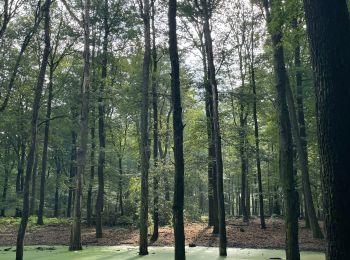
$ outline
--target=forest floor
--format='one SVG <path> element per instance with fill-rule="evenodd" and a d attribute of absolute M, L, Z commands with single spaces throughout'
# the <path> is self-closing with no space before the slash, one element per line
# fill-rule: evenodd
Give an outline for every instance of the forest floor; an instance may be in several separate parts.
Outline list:
<path fill-rule="evenodd" d="M 249 224 L 243 223 L 241 219 L 236 219 L 227 221 L 227 233 L 228 247 L 241 248 L 283 249 L 285 239 L 283 219 L 267 219 L 267 230 L 260 229 L 259 223 L 258 219 L 252 220 Z M 122 245 L 137 246 L 139 234 L 137 228 L 109 227 L 104 227 L 104 237 L 100 239 L 95 239 L 95 231 L 94 227 L 83 226 L 82 231 L 82 241 L 84 245 L 99 246 L 109 246 Z M 66 224 L 51 225 L 40 226 L 30 226 L 26 233 L 25 240 L 25 245 L 67 245 L 69 241 L 70 231 L 70 226 Z M 208 227 L 207 223 L 201 222 L 185 223 L 186 243 L 187 246 L 191 244 L 198 246 L 210 247 L 218 245 L 218 237 L 212 235 L 212 228 Z M 304 251 L 325 251 L 325 244 L 324 240 L 313 239 L 310 230 L 304 228 L 304 222 L 299 222 L 299 235 L 300 249 Z M 16 244 L 17 227 L 12 225 L 2 225 L 0 228 L 0 246 L 12 246 Z M 173 239 L 173 230 L 171 226 L 160 227 L 159 234 L 159 239 L 154 243 L 149 244 L 153 246 L 171 246 L 174 244 Z"/>

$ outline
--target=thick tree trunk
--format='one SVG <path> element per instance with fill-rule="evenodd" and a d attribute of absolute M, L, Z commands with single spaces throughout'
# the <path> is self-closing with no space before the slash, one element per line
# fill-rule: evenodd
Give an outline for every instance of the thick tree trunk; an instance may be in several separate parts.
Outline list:
<path fill-rule="evenodd" d="M 173 109 L 174 153 L 175 169 L 174 196 L 173 207 L 173 221 L 175 241 L 175 260 L 185 260 L 185 244 L 184 221 L 183 217 L 184 199 L 184 166 L 183 143 L 183 129 L 181 100 L 180 77 L 179 58 L 178 54 L 177 35 L 177 25 L 176 21 L 177 7 L 177 0 L 169 0 L 168 18 L 169 32 L 169 50 L 171 66 L 171 97 Z"/>
<path fill-rule="evenodd" d="M 150 154 L 149 141 L 148 119 L 149 107 L 149 99 L 148 95 L 149 89 L 150 64 L 151 56 L 150 23 L 150 4 L 149 0 L 143 0 L 142 16 L 144 24 L 144 45 L 143 72 L 142 91 L 141 114 L 140 126 L 141 142 L 140 148 L 141 152 L 141 198 L 140 221 L 140 229 L 139 252 L 140 255 L 148 255 L 148 241 L 147 237 L 148 231 L 148 199 L 149 191 L 148 186 L 149 164 L 149 158 Z"/>
<path fill-rule="evenodd" d="M 217 174 L 216 178 L 217 182 L 217 196 L 219 223 L 219 252 L 220 256 L 226 256 L 227 254 L 226 222 L 225 221 L 225 204 L 224 200 L 223 179 L 223 162 L 222 157 L 221 138 L 219 118 L 218 103 L 218 93 L 217 84 L 215 76 L 216 71 L 215 70 L 213 53 L 212 40 L 211 36 L 209 18 L 210 20 L 209 9 L 207 0 L 201 0 L 202 10 L 203 8 L 204 28 L 204 32 L 206 49 L 208 64 L 208 76 L 210 84 L 212 89 L 213 107 L 213 112 L 214 132 L 213 132 L 215 143 L 215 148 L 216 170 Z"/>
<path fill-rule="evenodd" d="M 89 103 L 90 75 L 90 4 L 90 0 L 84 0 L 84 20 L 83 24 L 84 28 L 84 68 L 83 83 L 81 89 L 81 106 L 80 127 L 79 146 L 78 144 L 77 159 L 76 187 L 74 206 L 74 210 L 73 221 L 71 231 L 69 249 L 71 251 L 78 250 L 82 250 L 81 237 L 81 219 L 83 187 L 83 180 L 86 161 L 86 157 L 88 137 L 88 125 Z"/>
<path fill-rule="evenodd" d="M 153 64 L 152 79 L 152 96 L 153 118 L 153 160 L 154 166 L 153 189 L 153 233 L 151 239 L 154 243 L 158 238 L 159 232 L 159 204 L 158 206 L 159 200 L 159 183 L 158 162 L 158 95 L 157 91 L 158 91 L 157 83 L 158 63 L 156 44 L 155 11 L 156 13 L 155 4 L 155 0 L 151 1 L 152 16 L 151 14 L 152 34 L 152 60 Z"/>
<path fill-rule="evenodd" d="M 350 138 L 349 134 L 350 124 L 350 118 L 347 114 L 350 109 L 349 73 L 350 69 L 350 51 L 349 47 L 350 37 L 350 23 L 346 0 L 335 1 L 327 0 L 304 0 L 306 19 L 310 43 L 312 60 L 315 74 L 315 83 L 317 114 L 317 123 L 321 164 L 322 168 L 321 172 L 324 206 L 325 227 L 327 242 L 327 248 L 326 259 L 331 260 L 349 259 L 350 253 L 350 248 L 347 242 L 350 229 L 350 223 L 348 219 L 350 215 L 350 175 L 349 156 Z"/>
<path fill-rule="evenodd" d="M 27 159 L 27 163 L 25 180 L 23 196 L 23 204 L 22 217 L 18 232 L 16 248 L 16 260 L 23 260 L 23 256 L 24 238 L 28 221 L 29 215 L 30 184 L 33 167 L 34 157 L 36 147 L 37 131 L 37 125 L 43 86 L 44 85 L 46 69 L 48 61 L 50 50 L 50 10 L 51 0 L 46 0 L 44 9 L 45 17 L 45 23 L 44 27 L 45 35 L 44 37 L 45 45 L 38 78 L 36 86 L 34 95 L 34 99 L 32 111 L 31 130 L 31 142 L 29 151 Z"/>
<path fill-rule="evenodd" d="M 99 90 L 98 103 L 98 111 L 99 115 L 98 119 L 99 133 L 99 145 L 98 168 L 98 190 L 96 202 L 96 238 L 102 238 L 102 214 L 104 206 L 104 177 L 105 155 L 105 145 L 106 147 L 105 138 L 105 90 L 107 78 L 108 46 L 109 28 L 108 21 L 109 15 L 108 6 L 108 2 L 109 1 L 105 0 L 104 5 L 104 29 L 103 46 L 102 61 L 101 82 Z"/>
<path fill-rule="evenodd" d="M 48 93 L 47 106 L 46 117 L 47 121 L 45 122 L 44 139 L 41 170 L 40 183 L 40 193 L 39 204 L 38 213 L 37 224 L 39 225 L 43 225 L 44 204 L 45 200 L 45 183 L 46 169 L 48 153 L 49 136 L 50 122 L 51 113 L 52 109 L 51 107 L 53 95 L 53 76 L 54 68 L 52 64 L 51 64 L 49 69 L 50 71 L 49 76 Z"/>

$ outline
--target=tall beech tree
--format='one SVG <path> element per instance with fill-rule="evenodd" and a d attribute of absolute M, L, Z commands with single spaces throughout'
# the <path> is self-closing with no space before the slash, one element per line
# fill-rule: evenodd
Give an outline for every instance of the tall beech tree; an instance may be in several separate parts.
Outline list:
<path fill-rule="evenodd" d="M 173 109 L 173 129 L 174 133 L 173 137 L 174 145 L 174 150 L 175 172 L 173 211 L 173 220 L 175 243 L 175 260 L 185 260 L 185 245 L 184 222 L 183 214 L 184 202 L 184 166 L 183 143 L 183 130 L 184 128 L 182 120 L 181 92 L 180 85 L 180 76 L 179 59 L 177 41 L 177 24 L 176 20 L 177 8 L 177 0 L 169 0 L 168 16 L 169 34 L 169 50 L 171 66 L 171 97 Z"/>
<path fill-rule="evenodd" d="M 291 125 L 286 95 L 289 84 L 289 80 L 285 64 L 284 55 L 284 50 L 282 42 L 283 35 L 282 30 L 283 21 L 280 19 L 282 7 L 282 3 L 280 0 L 274 1 L 272 3 L 267 0 L 263 0 L 263 3 L 268 29 L 271 39 L 273 51 L 273 58 L 276 81 L 277 101 L 277 112 L 279 124 L 280 161 L 280 176 L 284 197 L 284 210 L 286 241 L 286 260 L 299 260 L 300 258 L 298 238 L 298 212 L 297 195 L 295 179 L 293 168 L 293 143 L 291 129 Z"/>
<path fill-rule="evenodd" d="M 219 226 L 219 252 L 220 256 L 226 256 L 227 254 L 226 222 L 225 215 L 225 204 L 224 200 L 223 179 L 223 162 L 222 155 L 221 138 L 219 118 L 218 103 L 218 91 L 216 77 L 216 72 L 214 63 L 214 59 L 212 41 L 210 27 L 210 8 L 213 7 L 208 4 L 207 0 L 201 0 L 202 11 L 204 22 L 203 28 L 205 41 L 207 58 L 208 70 L 208 76 L 210 84 L 212 89 L 213 109 L 213 121 L 214 125 L 213 132 L 215 144 L 215 154 L 217 177 L 216 175 L 217 184 L 216 182 L 217 195 Z"/>
<path fill-rule="evenodd" d="M 350 39 L 350 25 L 349 14 L 346 1 L 342 0 L 334 2 L 329 0 L 304 0 L 304 5 L 306 16 L 307 27 L 310 43 L 311 54 L 315 77 L 315 84 L 317 115 L 317 124 L 321 164 L 321 176 L 323 192 L 325 227 L 327 242 L 327 249 L 326 256 L 327 260 L 334 260 L 347 259 L 350 255 L 350 248 L 346 242 L 350 227 L 348 219 L 350 212 L 350 197 L 349 154 L 350 138 L 349 134 L 350 122 L 350 117 L 343 114 L 350 110 L 350 95 L 348 74 L 350 70 L 350 50 L 348 46 Z"/>
<path fill-rule="evenodd" d="M 158 140 L 159 142 L 158 133 L 158 94 L 157 81 L 158 65 L 158 61 L 156 43 L 155 13 L 156 14 L 155 0 L 151 0 L 151 16 L 152 38 L 152 98 L 153 120 L 153 163 L 155 171 L 154 170 L 153 185 L 153 233 L 150 241 L 157 241 L 159 234 L 159 183 L 158 164 Z"/>
<path fill-rule="evenodd" d="M 141 165 L 141 197 L 140 220 L 140 229 L 139 252 L 140 255 L 148 255 L 148 240 L 147 236 L 148 232 L 148 201 L 149 191 L 148 186 L 149 164 L 150 149 L 149 144 L 148 114 L 149 112 L 149 82 L 150 74 L 151 52 L 150 12 L 150 0 L 139 0 L 140 13 L 143 20 L 144 28 L 144 46 L 143 69 L 143 73 L 141 89 L 142 93 L 141 109 L 140 130 L 140 143 Z"/>
<path fill-rule="evenodd" d="M 45 44 L 39 73 L 35 90 L 33 106 L 32 110 L 31 129 L 30 135 L 31 139 L 30 146 L 27 158 L 26 174 L 25 179 L 23 195 L 23 202 L 22 217 L 18 232 L 17 238 L 16 251 L 16 260 L 22 260 L 23 258 L 24 238 L 28 222 L 30 206 L 29 204 L 30 196 L 30 185 L 34 161 L 34 159 L 37 141 L 37 130 L 38 118 L 43 87 L 45 80 L 46 69 L 48 62 L 50 51 L 50 14 L 51 0 L 46 0 L 44 4 L 44 42 Z"/>
<path fill-rule="evenodd" d="M 74 204 L 73 221 L 71 229 L 69 248 L 70 251 L 78 250 L 82 250 L 81 237 L 81 224 L 82 206 L 83 184 L 83 178 L 85 169 L 88 137 L 89 128 L 88 127 L 89 103 L 90 79 L 90 0 L 84 0 L 84 18 L 82 22 L 76 18 L 77 22 L 83 27 L 84 35 L 84 50 L 83 55 L 84 59 L 83 80 L 80 96 L 81 106 L 80 123 L 80 127 L 77 151 L 77 169 L 75 179 L 76 177 L 76 186 L 74 200 Z"/>
<path fill-rule="evenodd" d="M 107 79 L 108 47 L 108 39 L 110 31 L 109 24 L 109 10 L 108 0 L 105 0 L 103 10 L 103 27 L 104 31 L 102 47 L 101 79 L 98 96 L 98 118 L 99 140 L 98 170 L 98 192 L 96 202 L 96 237 L 101 239 L 102 235 L 102 216 L 104 201 L 104 178 L 105 156 L 105 149 L 106 145 L 105 136 L 105 91 Z"/>

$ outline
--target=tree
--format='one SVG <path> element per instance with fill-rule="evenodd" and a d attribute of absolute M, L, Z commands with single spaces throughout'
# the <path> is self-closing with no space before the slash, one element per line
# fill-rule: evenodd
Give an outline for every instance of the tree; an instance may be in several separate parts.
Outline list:
<path fill-rule="evenodd" d="M 277 102 L 277 110 L 279 125 L 280 159 L 280 175 L 284 196 L 284 207 L 286 238 L 286 254 L 287 260 L 296 260 L 300 259 L 298 237 L 297 193 L 295 189 L 295 183 L 293 167 L 293 144 L 290 119 L 286 96 L 287 88 L 289 84 L 289 80 L 285 66 L 284 55 L 284 50 L 282 42 L 282 24 L 279 17 L 281 10 L 282 1 L 273 1 L 270 12 L 269 0 L 264 0 L 263 5 L 265 10 L 266 20 L 272 44 L 274 67 L 276 80 Z"/>
<path fill-rule="evenodd" d="M 226 248 L 227 246 L 226 230 L 225 207 L 223 185 L 223 167 L 222 154 L 221 139 L 219 118 L 218 103 L 218 93 L 217 84 L 215 76 L 216 72 L 214 62 L 212 42 L 209 19 L 210 19 L 209 10 L 210 7 L 208 5 L 207 0 L 201 0 L 202 9 L 204 22 L 204 35 L 206 48 L 208 69 L 208 75 L 209 81 L 212 89 L 213 97 L 212 95 L 213 103 L 213 112 L 214 132 L 213 132 L 215 144 L 215 154 L 217 177 L 216 175 L 217 183 L 218 202 L 219 230 L 219 241 L 220 239 L 219 248 L 220 256 L 226 256 L 227 254 Z"/>
<path fill-rule="evenodd" d="M 180 260 L 185 259 L 185 241 L 183 213 L 184 201 L 184 168 L 183 145 L 183 133 L 182 112 L 181 101 L 180 78 L 179 60 L 177 42 L 177 26 L 176 22 L 177 6 L 177 0 L 169 0 L 168 18 L 169 32 L 169 50 L 171 65 L 171 92 L 173 111 L 174 151 L 175 169 L 175 174 L 173 210 L 173 220 L 175 243 L 175 259 Z"/>
<path fill-rule="evenodd" d="M 305 0 L 304 4 L 312 61 L 314 69 L 317 115 L 317 126 L 320 149 L 321 169 L 326 237 L 327 243 L 326 259 L 330 260 L 347 259 L 350 254 L 350 249 L 346 241 L 350 228 L 350 224 L 346 217 L 350 215 L 350 196 L 349 192 L 350 179 L 349 175 L 348 150 L 350 143 L 350 138 L 348 131 L 350 124 L 350 118 L 342 113 L 350 110 L 350 94 L 348 86 L 348 74 L 350 70 L 350 51 L 347 46 L 350 39 L 350 25 L 348 9 L 345 0 L 335 2 L 327 0 L 316 1 L 312 0 Z"/>
<path fill-rule="evenodd" d="M 147 239 L 148 227 L 148 193 L 149 195 L 148 186 L 149 160 L 150 149 L 149 148 L 148 118 L 149 102 L 148 92 L 149 88 L 150 65 L 151 59 L 151 50 L 150 17 L 150 4 L 149 0 L 140 0 L 139 3 L 141 16 L 144 24 L 144 47 L 143 68 L 142 87 L 141 85 L 142 97 L 141 107 L 140 134 L 141 135 L 140 142 L 141 166 L 141 198 L 140 221 L 140 229 L 139 252 L 140 255 L 148 255 L 148 243 Z"/>
<path fill-rule="evenodd" d="M 152 78 L 152 97 L 153 119 L 153 162 L 155 170 L 153 181 L 153 233 L 150 241 L 155 241 L 158 239 L 159 231 L 158 232 L 159 226 L 159 188 L 158 190 L 159 182 L 159 177 L 157 172 L 158 162 L 158 101 L 157 84 L 158 62 L 157 52 L 156 45 L 156 39 L 155 16 L 156 11 L 155 4 L 155 0 L 151 0 L 151 16 L 152 38 L 152 61 L 153 65 Z"/>
<path fill-rule="evenodd" d="M 22 260 L 23 256 L 24 238 L 28 221 L 29 215 L 29 192 L 35 152 L 37 140 L 37 127 L 38 117 L 43 86 L 44 85 L 46 69 L 48 62 L 50 51 L 50 12 L 51 0 L 46 0 L 44 8 L 44 39 L 45 45 L 43 54 L 41 62 L 40 72 L 39 73 L 35 90 L 35 96 L 33 104 L 31 126 L 31 142 L 27 160 L 26 172 L 24 188 L 23 197 L 23 204 L 22 217 L 20 225 L 18 232 L 16 248 L 16 260 Z"/>
<path fill-rule="evenodd" d="M 77 161 L 76 184 L 74 207 L 73 220 L 71 231 L 69 247 L 69 251 L 82 250 L 81 237 L 81 222 L 83 186 L 83 178 L 85 169 L 88 135 L 88 125 L 89 103 L 90 79 L 90 0 L 84 0 L 84 18 L 83 23 L 79 22 L 82 26 L 84 31 L 84 52 L 83 54 L 84 60 L 83 83 L 81 89 L 81 104 L 80 127 L 80 132 L 77 151 Z"/>
<path fill-rule="evenodd" d="M 101 81 L 99 90 L 98 103 L 98 116 L 99 138 L 99 145 L 98 168 L 98 192 L 96 202 L 96 238 L 102 238 L 102 216 L 104 201 L 104 176 L 105 154 L 105 149 L 106 145 L 105 136 L 105 100 L 104 95 L 107 78 L 108 39 L 110 30 L 108 21 L 109 17 L 109 10 L 108 1 L 106 0 L 104 1 L 103 18 L 104 33 L 103 40 L 103 46 L 102 61 L 101 68 L 102 66 L 101 75 Z"/>

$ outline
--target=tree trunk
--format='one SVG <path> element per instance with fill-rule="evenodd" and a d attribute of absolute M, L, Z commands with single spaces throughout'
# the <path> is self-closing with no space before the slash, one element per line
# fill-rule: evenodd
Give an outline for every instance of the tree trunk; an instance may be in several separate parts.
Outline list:
<path fill-rule="evenodd" d="M 20 144 L 19 149 L 20 150 L 18 160 L 18 168 L 16 182 L 16 193 L 19 194 L 22 192 L 23 192 L 23 187 L 24 183 L 23 178 L 24 180 L 24 169 L 26 150 L 26 146 L 24 136 L 22 135 L 19 139 Z M 24 132 L 24 129 L 23 130 Z"/>
<path fill-rule="evenodd" d="M 265 229 L 266 227 L 265 219 L 264 214 L 264 199 L 263 194 L 262 175 L 261 166 L 260 149 L 259 126 L 258 122 L 257 109 L 257 94 L 256 85 L 255 70 L 254 66 L 255 60 L 254 52 L 255 48 L 254 39 L 254 32 L 253 21 L 252 21 L 251 44 L 251 66 L 250 70 L 251 74 L 251 83 L 253 94 L 253 115 L 254 125 L 255 147 L 256 163 L 257 169 L 258 191 L 259 202 L 260 220 L 260 225 L 261 229 Z"/>
<path fill-rule="evenodd" d="M 219 122 L 218 99 L 218 93 L 217 84 L 215 76 L 216 71 L 215 70 L 213 53 L 212 40 L 211 36 L 209 20 L 210 18 L 208 5 L 207 0 L 201 0 L 203 10 L 204 26 L 204 32 L 206 49 L 208 64 L 208 76 L 210 84 L 212 89 L 213 97 L 213 112 L 214 132 L 213 132 L 215 143 L 215 148 L 216 170 L 217 174 L 216 178 L 217 182 L 217 189 L 219 225 L 219 252 L 220 256 L 226 256 L 227 254 L 226 222 L 225 221 L 225 204 L 224 200 L 223 179 L 223 167 L 221 141 L 220 126 Z"/>
<path fill-rule="evenodd" d="M 54 217 L 58 218 L 59 216 L 59 194 L 60 182 L 60 178 L 62 167 L 60 160 L 60 159 L 57 155 L 55 159 L 56 167 L 56 185 L 55 190 L 54 207 Z"/>
<path fill-rule="evenodd" d="M 77 140 L 77 134 L 74 126 L 76 118 L 75 113 L 73 108 L 72 110 L 72 120 L 73 126 L 71 132 L 71 151 L 70 162 L 69 183 L 69 189 L 67 203 L 67 217 L 70 218 L 71 216 L 72 209 L 72 205 L 74 200 L 74 193 L 75 195 L 74 188 L 75 178 L 77 169 L 76 165 L 77 153 L 77 144 L 76 146 Z"/>
<path fill-rule="evenodd" d="M 350 138 L 349 134 L 350 124 L 350 117 L 346 114 L 350 109 L 349 75 L 350 67 L 350 51 L 348 47 L 350 40 L 350 23 L 346 0 L 335 1 L 325 0 L 304 0 L 304 4 L 312 59 L 315 75 L 315 82 L 318 136 L 320 149 L 321 168 L 321 175 L 323 194 L 326 238 L 327 238 L 327 248 L 326 259 L 333 260 L 348 259 L 350 255 L 350 248 L 347 242 L 350 229 L 350 223 L 347 218 L 350 214 L 350 197 L 349 154 Z"/>
<path fill-rule="evenodd" d="M 310 184 L 308 165 L 307 148 L 303 142 L 301 138 L 299 124 L 298 126 L 297 112 L 295 106 L 293 94 L 291 88 L 288 83 L 286 86 L 286 93 L 288 108 L 290 116 L 292 129 L 293 138 L 296 145 L 298 155 L 299 163 L 301 169 L 302 175 L 302 183 L 304 194 L 304 198 L 306 205 L 308 216 L 308 218 L 313 235 L 314 238 L 324 238 L 320 228 L 316 215 L 315 208 L 313 202 L 311 189 Z M 298 71 L 296 76 L 297 78 L 297 84 L 302 84 L 302 81 L 300 67 L 300 46 L 297 46 L 295 52 L 295 60 L 296 66 Z M 305 121 L 303 132 L 305 133 Z"/>
<path fill-rule="evenodd" d="M 98 119 L 99 131 L 99 145 L 98 168 L 98 190 L 96 202 L 96 238 L 102 238 L 102 214 L 104 206 L 104 177 L 105 155 L 105 98 L 105 90 L 107 78 L 108 46 L 109 28 L 108 21 L 109 15 L 108 8 L 108 2 L 109 1 L 105 0 L 104 5 L 104 29 L 103 48 L 102 61 L 101 82 L 99 90 L 98 103 L 98 109 L 99 115 Z"/>
<path fill-rule="evenodd" d="M 118 159 L 119 171 L 120 176 L 119 179 L 119 205 L 120 215 L 123 216 L 124 214 L 123 197 L 123 184 L 122 177 L 123 173 L 122 162 L 122 158 L 120 158 Z"/>
<path fill-rule="evenodd" d="M 173 138 L 174 146 L 175 175 L 174 190 L 173 213 L 173 220 L 175 243 L 175 260 L 185 260 L 185 244 L 184 221 L 183 217 L 184 197 L 184 167 L 183 144 L 183 132 L 182 111 L 181 100 L 180 77 L 179 58 L 178 54 L 177 35 L 177 25 L 176 21 L 177 7 L 177 0 L 169 0 L 168 18 L 169 32 L 169 50 L 171 66 L 171 97 L 173 109 L 173 128 L 174 134 Z"/>
<path fill-rule="evenodd" d="M 35 154 L 35 158 L 34 163 L 32 177 L 31 197 L 30 206 L 30 215 L 34 215 L 36 207 L 35 205 L 36 199 L 36 179 L 38 164 L 39 158 L 39 154 L 37 151 Z"/>
<path fill-rule="evenodd" d="M 143 66 L 142 95 L 140 130 L 141 138 L 141 148 L 140 146 L 141 154 L 141 199 L 140 222 L 140 229 L 139 252 L 140 255 L 148 255 L 148 242 L 147 238 L 148 230 L 148 193 L 149 195 L 148 186 L 149 164 L 150 149 L 149 144 L 148 116 L 149 108 L 149 99 L 148 95 L 149 87 L 149 81 L 151 53 L 150 26 L 150 5 L 149 0 L 143 0 L 142 16 L 144 24 L 144 51 Z"/>
<path fill-rule="evenodd" d="M 279 0 L 273 3 L 271 14 L 270 11 L 268 1 L 264 0 L 263 2 L 265 10 L 267 24 L 271 38 L 273 49 L 273 53 L 274 67 L 276 78 L 277 104 L 277 110 L 279 125 L 280 151 L 280 173 L 283 190 L 285 224 L 286 240 L 286 260 L 299 260 L 300 258 L 298 239 L 297 191 L 295 189 L 296 184 L 295 182 L 293 170 L 293 144 L 290 119 L 289 114 L 286 97 L 287 86 L 289 85 L 289 81 L 285 65 L 284 56 L 284 52 L 282 40 L 282 25 L 277 16 L 279 14 L 282 3 Z M 275 24 L 272 31 L 271 24 Z"/>
<path fill-rule="evenodd" d="M 5 156 L 3 157 L 7 158 L 5 160 L 6 165 L 4 165 L 4 178 L 3 191 L 1 201 L 2 206 L 0 210 L 0 215 L 1 217 L 5 217 L 5 211 L 7 207 L 6 205 L 7 193 L 8 189 L 8 185 L 9 177 L 11 169 L 9 168 L 9 164 L 10 162 L 8 161 L 9 157 L 9 147 L 6 147 L 5 150 Z"/>
<path fill-rule="evenodd" d="M 156 13 L 155 4 L 155 0 L 152 0 L 151 3 L 152 15 L 151 13 L 152 33 L 152 59 L 153 63 L 152 80 L 152 95 L 153 117 L 153 156 L 154 166 L 153 189 L 153 233 L 151 239 L 153 242 L 158 239 L 159 231 L 158 232 L 159 226 L 159 187 L 158 189 L 159 183 L 158 162 L 158 92 L 157 94 L 158 89 L 157 84 L 158 62 L 156 44 L 155 11 Z"/>
<path fill-rule="evenodd" d="M 90 172 L 88 189 L 87 196 L 87 225 L 90 226 L 92 225 L 92 217 L 93 213 L 92 204 L 92 190 L 94 181 L 95 171 L 95 152 L 96 148 L 95 135 L 95 108 L 94 101 L 91 108 L 91 120 L 92 118 L 90 133 L 91 146 L 90 155 Z M 95 93 L 95 91 L 92 92 Z"/>
<path fill-rule="evenodd" d="M 77 159 L 76 187 L 74 206 L 74 211 L 73 220 L 70 238 L 69 250 L 72 251 L 78 250 L 82 250 L 81 237 L 81 218 L 83 187 L 83 180 L 86 161 L 86 157 L 88 137 L 88 125 L 89 103 L 90 75 L 90 48 L 89 44 L 90 40 L 90 0 L 84 0 L 84 20 L 83 24 L 84 28 L 84 68 L 83 83 L 81 89 L 81 106 L 80 127 L 79 146 L 78 144 Z"/>
<path fill-rule="evenodd" d="M 50 64 L 49 71 L 48 97 L 47 104 L 46 119 L 48 120 L 45 122 L 44 139 L 43 149 L 42 160 L 41 172 L 40 181 L 40 193 L 39 204 L 38 213 L 37 224 L 40 225 L 44 225 L 43 221 L 45 194 L 45 180 L 48 151 L 49 138 L 50 120 L 52 108 L 51 107 L 53 95 L 53 77 L 54 69 L 53 64 Z"/>
<path fill-rule="evenodd" d="M 37 127 L 38 117 L 43 86 L 44 85 L 46 69 L 48 61 L 50 50 L 50 10 L 51 0 L 46 0 L 44 9 L 45 17 L 45 23 L 44 27 L 45 35 L 44 37 L 45 45 L 39 73 L 37 82 L 35 90 L 33 106 L 32 110 L 31 131 L 31 142 L 29 151 L 27 159 L 27 163 L 25 180 L 23 196 L 23 204 L 22 217 L 20 225 L 18 232 L 16 248 L 16 260 L 23 260 L 23 256 L 24 238 L 29 216 L 29 201 L 30 193 L 29 195 L 31 177 L 32 173 L 34 158 L 35 151 L 36 147 L 37 131 Z"/>

